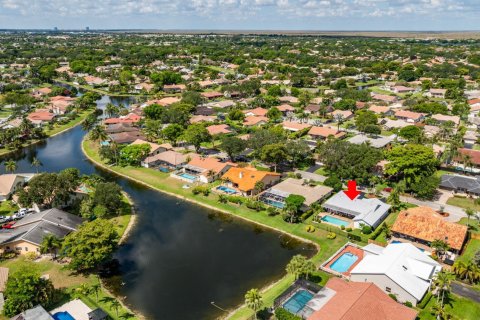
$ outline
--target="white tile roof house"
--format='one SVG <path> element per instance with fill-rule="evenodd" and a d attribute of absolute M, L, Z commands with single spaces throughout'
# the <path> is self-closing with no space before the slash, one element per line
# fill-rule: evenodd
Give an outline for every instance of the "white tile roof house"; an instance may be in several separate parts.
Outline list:
<path fill-rule="evenodd" d="M 322 206 L 328 211 L 343 215 L 353 219 L 355 229 L 356 228 L 360 228 L 362 224 L 368 225 L 374 228 L 378 226 L 387 216 L 391 206 L 376 198 L 366 198 L 362 193 L 353 200 L 352 200 L 342 191 L 340 191 L 325 202 Z"/>
<path fill-rule="evenodd" d="M 373 282 L 382 290 L 388 294 L 394 294 L 401 303 L 409 301 L 415 306 L 423 297 L 430 287 L 431 281 L 442 268 L 440 264 L 416 247 L 409 243 L 393 243 L 384 248 L 371 243 L 363 248 L 365 254 L 361 262 L 350 271 L 350 280 L 356 282 Z"/>

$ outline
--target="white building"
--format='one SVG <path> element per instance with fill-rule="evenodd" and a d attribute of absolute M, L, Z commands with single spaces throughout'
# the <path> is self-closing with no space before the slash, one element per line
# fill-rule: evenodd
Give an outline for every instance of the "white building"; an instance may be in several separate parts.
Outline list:
<path fill-rule="evenodd" d="M 432 280 L 441 269 L 440 264 L 416 247 L 409 243 L 396 243 L 391 244 L 384 248 L 373 244 L 369 244 L 363 248 L 365 254 L 362 260 L 350 273 L 350 280 L 357 282 L 373 282 L 382 290 L 388 294 L 394 294 L 399 302 L 403 303 L 408 301 L 415 305 L 421 300 L 430 287 Z"/>

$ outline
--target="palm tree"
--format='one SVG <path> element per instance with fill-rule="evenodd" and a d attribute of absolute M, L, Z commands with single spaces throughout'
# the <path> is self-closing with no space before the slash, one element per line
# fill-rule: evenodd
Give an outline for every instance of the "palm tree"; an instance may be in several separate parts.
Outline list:
<path fill-rule="evenodd" d="M 430 247 L 434 248 L 437 254 L 437 256 L 443 256 L 446 251 L 448 251 L 449 247 L 448 243 L 442 240 L 438 239 L 431 241 Z"/>
<path fill-rule="evenodd" d="M 341 114 L 336 114 L 335 117 L 335 119 L 337 123 L 337 131 L 339 131 L 340 124 L 341 125 L 344 121 L 344 116 Z"/>
<path fill-rule="evenodd" d="M 469 224 L 470 218 L 476 214 L 476 213 L 473 209 L 469 208 L 465 208 L 467 209 L 464 209 L 464 211 L 467 216 L 467 228 L 469 228 Z"/>
<path fill-rule="evenodd" d="M 264 182 L 261 181 L 257 181 L 254 186 L 254 189 L 253 189 L 256 195 L 257 193 L 257 195 L 264 189 L 265 185 Z"/>
<path fill-rule="evenodd" d="M 6 171 L 9 172 L 13 173 L 14 172 L 17 170 L 17 165 L 15 161 L 13 160 L 9 160 L 4 163 Z"/>
<path fill-rule="evenodd" d="M 441 306 L 443 307 L 443 303 L 445 295 L 449 293 L 451 289 L 451 283 L 454 279 L 454 275 L 448 272 L 442 271 L 438 273 L 434 283 L 438 290 L 438 302 L 439 300 Z"/>
<path fill-rule="evenodd" d="M 116 299 L 113 299 L 110 304 L 112 308 L 116 311 L 116 315 L 118 319 L 118 310 L 121 305 L 120 304 Z"/>
<path fill-rule="evenodd" d="M 286 268 L 287 273 L 294 275 L 296 281 L 299 277 L 303 272 L 304 268 L 304 262 L 305 258 L 301 255 L 295 255 L 287 265 Z"/>
<path fill-rule="evenodd" d="M 95 293 L 96 299 L 97 304 L 98 302 L 98 294 L 101 288 L 101 287 L 100 283 L 96 283 L 94 284 L 90 287 L 91 291 L 91 292 Z"/>
<path fill-rule="evenodd" d="M 36 172 L 38 173 L 38 168 L 42 166 L 42 164 L 38 158 L 34 157 L 33 158 L 31 162 L 31 166 L 36 168 Z"/>
<path fill-rule="evenodd" d="M 480 278 L 480 268 L 476 264 L 471 261 L 470 261 L 466 263 L 462 261 L 457 260 L 454 264 L 452 269 L 453 271 L 460 279 L 467 280 L 471 283 L 477 282 Z"/>
<path fill-rule="evenodd" d="M 53 254 L 53 259 L 57 258 L 56 257 L 57 251 L 61 246 L 61 241 L 56 236 L 52 234 L 47 234 L 43 239 L 41 245 L 40 251 L 42 254 L 49 253 Z"/>
<path fill-rule="evenodd" d="M 432 311 L 434 312 L 434 316 L 435 314 L 437 320 L 441 320 L 448 319 L 448 316 L 442 305 L 441 305 L 438 303 L 437 303 L 432 306 Z"/>
<path fill-rule="evenodd" d="M 81 284 L 79 287 L 75 288 L 75 292 L 81 295 L 86 296 L 90 293 L 90 288 L 86 285 L 88 284 Z"/>
<path fill-rule="evenodd" d="M 95 125 L 97 126 L 93 127 L 89 134 L 89 138 L 94 141 L 104 141 L 108 139 L 108 135 L 107 134 L 103 127 L 100 125 Z"/>
<path fill-rule="evenodd" d="M 303 272 L 302 272 L 305 276 L 308 281 L 309 276 L 316 271 L 316 267 L 312 260 L 306 260 L 303 266 Z"/>
<path fill-rule="evenodd" d="M 108 103 L 105 108 L 105 112 L 107 116 L 108 117 L 110 118 L 116 116 L 119 112 L 120 109 L 118 107 L 111 103 Z"/>
<path fill-rule="evenodd" d="M 261 295 L 258 290 L 259 289 L 253 289 L 249 290 L 245 295 L 245 304 L 246 304 L 248 308 L 252 309 L 254 312 L 255 319 L 257 319 L 257 313 L 263 305 L 263 300 Z"/>

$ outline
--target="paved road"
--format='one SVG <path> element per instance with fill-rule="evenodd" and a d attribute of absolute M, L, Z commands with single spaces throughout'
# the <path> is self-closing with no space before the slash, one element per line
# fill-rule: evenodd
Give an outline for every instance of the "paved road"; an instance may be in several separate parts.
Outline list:
<path fill-rule="evenodd" d="M 477 291 L 471 288 L 467 285 L 457 282 L 452 282 L 451 286 L 452 288 L 452 292 L 458 295 L 469 299 L 474 301 L 478 303 L 480 303 L 480 292 Z"/>

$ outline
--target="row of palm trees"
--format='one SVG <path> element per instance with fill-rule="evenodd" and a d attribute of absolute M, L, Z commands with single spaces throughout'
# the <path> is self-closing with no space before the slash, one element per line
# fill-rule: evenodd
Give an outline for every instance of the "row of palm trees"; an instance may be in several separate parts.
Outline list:
<path fill-rule="evenodd" d="M 8 173 L 14 173 L 18 168 L 17 162 L 12 159 L 11 159 L 4 162 L 5 170 Z M 43 165 L 39 159 L 35 157 L 33 157 L 31 161 L 31 166 L 35 168 L 37 173 L 39 172 L 39 168 Z"/>

